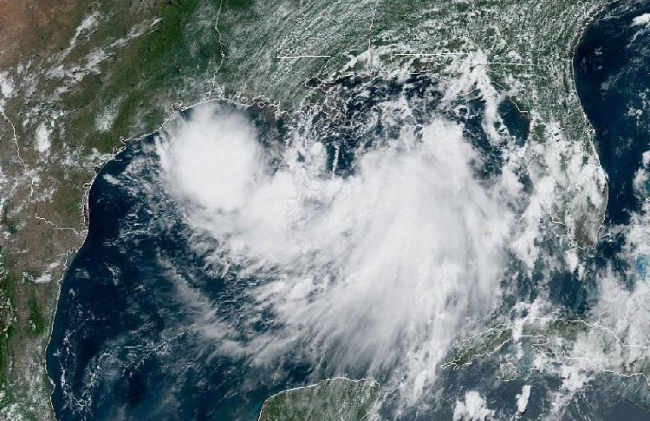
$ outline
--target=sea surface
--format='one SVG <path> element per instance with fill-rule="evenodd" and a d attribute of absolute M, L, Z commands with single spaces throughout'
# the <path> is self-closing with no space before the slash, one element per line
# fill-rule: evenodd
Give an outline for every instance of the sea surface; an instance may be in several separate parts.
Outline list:
<path fill-rule="evenodd" d="M 228 282 L 237 277 L 237 267 L 222 266 L 207 253 L 198 253 L 188 245 L 195 234 L 183 221 L 182 211 L 165 190 L 153 134 L 127 147 L 101 170 L 91 188 L 89 200 L 90 222 L 87 239 L 71 264 L 63 282 L 51 340 L 47 353 L 47 370 L 55 385 L 52 401 L 58 420 L 256 420 L 264 400 L 274 393 L 313 381 L 314 366 L 290 354 L 275 367 L 261 367 L 238 355 L 219 352 L 216 344 L 223 338 L 218 326 L 225 320 L 236 327 L 247 306 L 244 282 Z M 650 26 L 633 26 L 633 18 L 650 11 L 650 4 L 626 2 L 609 8 L 588 28 L 576 50 L 575 64 L 577 89 L 587 115 L 594 128 L 599 157 L 609 179 L 609 198 L 605 225 L 593 259 L 603 265 L 610 263 L 628 269 L 617 257 L 624 238 L 617 234 L 641 208 L 643 196 L 633 189 L 633 180 L 643 165 L 642 156 L 650 147 Z M 434 112 L 441 95 L 435 93 L 435 81 L 419 75 L 405 85 L 379 81 L 373 94 L 384 99 L 404 92 L 419 104 L 423 123 Z M 480 175 L 488 179 L 500 170 L 501 157 L 481 132 L 480 117 L 483 104 L 470 98 L 463 119 L 468 136 L 487 162 Z M 613 419 L 649 419 L 648 405 L 623 402 L 600 409 L 592 397 L 577 401 L 567 412 L 568 419 L 581 419 L 581 414 L 590 413 Z M 588 309 L 593 288 L 568 275 L 550 286 L 556 289 L 557 304 L 566 306 L 571 314 L 584 314 Z M 362 140 L 343 126 L 331 129 L 327 152 L 340 154 L 334 173 L 344 177 L 353 167 L 354 153 Z M 271 118 L 256 109 L 246 109 L 269 145 L 279 143 L 289 122 Z M 506 101 L 499 111 L 511 132 L 523 143 L 528 135 L 527 119 Z M 350 122 L 380 99 L 367 98 L 352 101 L 345 121 Z M 514 394 L 521 390 L 519 382 L 501 387 L 504 404 L 514 405 Z M 274 328 L 271 314 L 260 315 L 258 329 L 263 332 Z M 336 82 L 353 92 L 355 85 L 369 83 L 351 77 Z M 482 382 L 482 370 L 479 363 L 463 381 Z M 435 413 L 442 419 L 450 419 L 455 395 L 448 395 L 450 406 Z M 538 416 L 542 407 L 531 401 L 526 417 Z M 477 384 L 455 385 L 451 390 L 472 389 Z M 543 399 L 543 393 L 536 390 L 530 400 Z M 432 93 L 424 99 L 416 97 L 426 91 Z M 413 418 L 431 419 L 421 414 Z"/>

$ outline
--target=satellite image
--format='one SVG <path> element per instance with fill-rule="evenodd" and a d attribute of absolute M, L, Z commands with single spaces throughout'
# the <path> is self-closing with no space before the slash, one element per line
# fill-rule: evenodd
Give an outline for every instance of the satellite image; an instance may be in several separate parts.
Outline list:
<path fill-rule="evenodd" d="M 650 0 L 0 0 L 0 421 L 170 420 L 263 421 L 367 421 L 650 420 Z"/>

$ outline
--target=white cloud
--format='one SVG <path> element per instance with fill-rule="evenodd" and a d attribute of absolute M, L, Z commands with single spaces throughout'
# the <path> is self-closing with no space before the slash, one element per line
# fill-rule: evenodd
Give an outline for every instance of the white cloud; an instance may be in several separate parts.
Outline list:
<path fill-rule="evenodd" d="M 81 35 L 89 35 L 97 26 L 99 22 L 100 14 L 94 10 L 93 12 L 85 16 L 80 25 L 76 28 L 75 33 L 71 39 L 70 39 L 68 48 L 67 48 L 59 54 L 59 57 L 66 58 L 71 52 L 75 47 Z"/>
<path fill-rule="evenodd" d="M 118 109 L 119 101 L 115 101 L 102 109 L 96 116 L 95 121 L 95 128 L 100 132 L 108 132 L 112 127 L 118 115 Z"/>
<path fill-rule="evenodd" d="M 645 13 L 634 18 L 632 24 L 632 26 L 636 26 L 649 25 L 650 23 L 650 13 Z"/>
<path fill-rule="evenodd" d="M 267 357 L 270 349 L 285 348 L 287 341 L 303 345 L 316 359 L 325 357 L 341 371 L 366 365 L 370 372 L 395 369 L 405 398 L 413 403 L 435 378 L 438 365 L 467 319 L 484 315 L 499 296 L 499 284 L 512 217 L 501 198 L 474 178 L 471 164 L 481 158 L 462 137 L 462 126 L 440 120 L 423 129 L 422 141 L 405 134 L 396 145 L 370 150 L 359 157 L 357 173 L 345 179 L 332 176 L 326 167 L 325 149 L 316 141 L 298 139 L 282 153 L 282 168 L 271 168 L 267 152 L 257 143 L 255 129 L 240 115 L 204 107 L 196 110 L 189 121 L 180 122 L 162 135 L 157 147 L 170 189 L 184 204 L 190 224 L 220 240 L 215 256 L 243 266 L 243 272 L 269 281 L 249 290 L 261 307 L 270 307 L 287 328 L 276 337 L 262 339 Z M 269 348 L 274 341 L 283 345 Z"/>
<path fill-rule="evenodd" d="M 161 163 L 172 181 L 175 188 L 194 204 L 200 205 L 211 211 L 228 212 L 243 208 L 255 185 L 255 179 L 262 167 L 262 151 L 255 138 L 255 131 L 242 115 L 236 114 L 223 115 L 218 119 L 212 119 L 212 111 L 208 108 L 197 108 L 192 123 L 182 125 L 181 129 L 176 135 L 178 140 L 161 148 Z"/>
<path fill-rule="evenodd" d="M 457 401 L 453 414 L 453 421 L 484 421 L 494 419 L 495 411 L 488 409 L 485 399 L 476 391 L 470 391 L 465 394 L 465 401 Z"/>
<path fill-rule="evenodd" d="M 8 72 L 0 72 L 0 94 L 2 97 L 9 98 L 13 96 L 14 91 L 15 87 L 12 79 Z"/>
<path fill-rule="evenodd" d="M 43 153 L 47 152 L 51 146 L 51 132 L 42 121 L 37 128 L 35 133 L 36 141 L 35 145 L 38 152 Z"/>
<path fill-rule="evenodd" d="M 522 389 L 522 392 L 516 396 L 517 398 L 517 413 L 522 414 L 526 411 L 531 392 L 531 386 L 529 385 L 524 385 Z"/>

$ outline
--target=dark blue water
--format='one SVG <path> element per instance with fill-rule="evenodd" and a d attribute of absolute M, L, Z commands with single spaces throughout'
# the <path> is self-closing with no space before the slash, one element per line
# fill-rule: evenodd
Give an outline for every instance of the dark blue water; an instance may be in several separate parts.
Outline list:
<path fill-rule="evenodd" d="M 296 351 L 288 350 L 285 356 L 269 366 L 254 365 L 249 355 L 226 355 L 218 350 L 225 340 L 249 341 L 249 323 L 239 317 L 258 318 L 253 329 L 261 332 L 275 328 L 271 315 L 252 313 L 243 290 L 257 279 L 235 281 L 237 268 L 220 268 L 207 250 L 204 256 L 189 247 L 190 237 L 198 235 L 184 224 L 181 212 L 166 194 L 154 145 L 154 135 L 129 146 L 102 169 L 92 186 L 89 199 L 90 225 L 87 239 L 71 265 L 63 283 L 47 360 L 48 372 L 56 385 L 52 400 L 58 420 L 161 420 L 256 420 L 264 399 L 276 392 L 341 373 L 328 372 L 326 367 L 319 367 L 320 375 L 313 379 L 314 364 Z M 396 127 L 358 125 L 384 101 L 393 101 L 403 95 L 418 103 L 417 112 L 406 124 L 423 125 L 434 116 L 441 95 L 436 88 L 436 82 L 425 76 L 416 76 L 401 84 L 391 81 L 377 82 L 351 76 L 338 81 L 334 94 L 342 107 L 336 117 L 321 111 L 312 119 L 313 128 L 321 133 L 332 164 L 337 149 L 340 156 L 332 172 L 343 177 L 355 172 L 355 150 L 372 146 L 374 141 L 397 135 Z M 497 175 L 502 164 L 500 150 L 491 146 L 481 128 L 482 102 L 476 98 L 468 102 L 460 115 L 448 116 L 464 122 L 468 136 L 485 157 L 485 163 L 475 167 L 485 179 Z M 275 119 L 269 111 L 252 107 L 244 110 L 258 126 L 261 143 L 272 153 L 283 144 L 288 118 Z M 355 86 L 378 83 L 371 99 L 360 100 L 349 93 Z M 361 367 L 357 373 L 344 373 L 361 378 L 365 373 Z M 224 335 L 225 323 L 231 330 Z"/>
<path fill-rule="evenodd" d="M 263 400 L 272 390 L 262 384 L 250 394 L 232 394 L 234 388 L 246 389 L 241 380 L 247 368 L 237 361 L 213 355 L 215 349 L 193 328 L 196 322 L 208 323 L 219 318 L 219 311 L 226 311 L 231 291 L 224 287 L 225 279 L 208 279 L 201 272 L 207 263 L 187 249 L 187 234 L 172 206 L 164 206 L 165 214 L 160 214 L 160 205 L 167 200 L 155 191 L 153 197 L 135 196 L 132 192 L 147 188 L 148 184 L 125 175 L 127 167 L 137 159 L 147 158 L 148 163 L 155 162 L 150 138 L 128 149 L 105 167 L 93 185 L 90 196 L 91 220 L 88 238 L 70 268 L 63 285 L 53 334 L 48 354 L 48 371 L 57 383 L 53 403 L 59 420 L 174 419 L 183 420 L 253 418 Z M 109 183 L 104 176 L 112 174 L 117 177 L 118 185 Z M 209 313 L 202 305 L 209 306 L 216 314 Z"/>
<path fill-rule="evenodd" d="M 585 33 L 577 49 L 574 60 L 578 93 L 588 118 L 596 132 L 595 140 L 601 163 L 609 178 L 609 198 L 606 220 L 607 224 L 628 224 L 631 212 L 640 211 L 640 198 L 635 194 L 632 182 L 636 172 L 641 166 L 642 154 L 650 148 L 650 131 L 647 105 L 643 96 L 650 87 L 650 32 L 639 26 L 632 26 L 633 18 L 650 11 L 650 2 L 620 2 L 608 10 Z M 639 118 L 630 114 L 634 110 L 643 111 Z"/>
<path fill-rule="evenodd" d="M 633 25 L 634 18 L 650 11 L 650 3 L 643 1 L 622 1 L 610 6 L 586 31 L 576 51 L 574 62 L 577 90 L 588 118 L 595 130 L 595 142 L 601 163 L 608 177 L 609 183 L 608 203 L 602 242 L 598 246 L 598 255 L 615 270 L 620 280 L 632 287 L 643 268 L 644 262 L 630 262 L 620 256 L 626 233 L 625 227 L 629 224 L 633 215 L 639 213 L 643 202 L 650 191 L 647 186 L 635 192 L 634 180 L 638 171 L 643 169 L 642 156 L 650 147 L 650 107 L 647 100 L 650 90 L 650 25 Z"/>
<path fill-rule="evenodd" d="M 250 340 L 242 315 L 251 316 L 243 290 L 256 279 L 232 281 L 238 274 L 236 268 L 219 268 L 219 263 L 189 247 L 189 239 L 196 234 L 184 224 L 180 209 L 164 192 L 152 136 L 128 147 L 101 170 L 90 192 L 90 226 L 87 240 L 75 258 L 63 282 L 51 341 L 47 354 L 47 369 L 56 386 L 52 399 L 58 420 L 256 420 L 263 400 L 275 392 L 317 380 L 313 375 L 318 368 L 321 377 L 328 369 L 316 366 L 296 349 L 269 367 L 253 364 L 248 356 L 217 351 L 225 339 Z M 650 36 L 629 25 L 633 17 L 650 9 L 650 5 L 627 2 L 609 9 L 587 30 L 577 50 L 575 60 L 578 92 L 595 130 L 598 152 L 610 183 L 606 228 L 629 223 L 630 213 L 639 211 L 640 201 L 632 188 L 632 181 L 650 141 L 648 126 L 628 113 L 630 107 L 645 110 L 640 93 L 650 88 Z M 340 153 L 334 173 L 344 177 L 355 171 L 355 150 L 372 146 L 373 139 L 390 138 L 397 127 L 365 126 L 358 124 L 381 103 L 405 95 L 417 107 L 410 125 L 421 126 L 436 114 L 465 123 L 465 134 L 485 160 L 474 169 L 483 180 L 498 176 L 503 160 L 499 148 L 489 143 L 480 125 L 484 105 L 479 98 L 470 98 L 453 113 L 439 110 L 436 81 L 424 75 L 415 75 L 405 83 L 346 77 L 328 89 L 339 98 L 337 113 L 322 107 L 313 120 L 313 127 L 321 133 L 330 156 Z M 552 300 L 572 314 L 583 314 L 589 307 L 589 288 L 569 274 L 558 272 L 550 282 Z M 520 389 L 521 383 L 503 383 L 493 390 L 479 382 L 495 369 L 488 366 L 471 371 L 446 373 L 450 390 L 462 391 L 466 383 L 497 400 L 500 396 L 514 408 L 513 397 Z M 292 116 L 277 119 L 256 108 L 246 110 L 259 127 L 262 145 L 271 149 L 281 146 Z M 528 120 L 507 100 L 499 110 L 516 142 L 523 145 L 528 136 Z M 535 299 L 540 279 L 521 277 L 504 304 Z M 622 238 L 599 244 L 594 260 L 601 266 L 616 259 Z M 534 389 L 529 415 L 542 413 L 544 394 Z M 648 419 L 645 407 L 625 406 L 626 419 Z M 275 328 L 270 314 L 256 314 L 259 332 Z M 456 395 L 452 395 L 448 403 L 438 408 L 438 418 L 449 419 Z M 355 87 L 362 85 L 374 93 L 369 100 L 354 97 Z M 583 408 L 577 399 L 578 413 L 599 413 L 597 408 Z M 522 168 L 521 180 L 528 189 L 533 188 Z M 413 418 L 430 419 L 432 414 L 419 414 Z M 235 327 L 226 336 L 224 325 Z M 362 370 L 348 375 L 364 376 Z"/>
<path fill-rule="evenodd" d="M 601 238 L 592 258 L 594 269 L 610 267 L 621 284 L 633 289 L 637 282 L 645 282 L 646 275 L 640 262 L 630 262 L 621 251 L 628 232 L 626 228 L 634 216 L 642 211 L 642 205 L 650 190 L 650 186 L 634 187 L 634 180 L 638 171 L 643 169 L 643 154 L 650 149 L 650 105 L 647 100 L 650 89 L 650 25 L 633 25 L 634 18 L 650 11 L 650 2 L 635 0 L 617 2 L 605 10 L 590 26 L 584 34 L 576 50 L 574 64 L 577 90 L 586 114 L 595 131 L 595 143 L 603 169 L 607 172 L 609 186 L 607 211 Z M 609 375 L 605 375 L 573 400 L 564 418 L 574 420 L 591 419 L 614 420 L 650 420 L 650 403 L 647 399 L 648 384 L 643 378 L 623 379 Z M 606 295 L 608 291 L 599 290 L 598 295 Z"/>

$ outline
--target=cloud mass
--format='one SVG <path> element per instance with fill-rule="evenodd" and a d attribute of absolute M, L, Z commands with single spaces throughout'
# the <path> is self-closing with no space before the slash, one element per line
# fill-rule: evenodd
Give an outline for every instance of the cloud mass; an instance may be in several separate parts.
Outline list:
<path fill-rule="evenodd" d="M 396 372 L 393 380 L 407 402 L 416 402 L 423 390 L 435 380 L 438 367 L 458 333 L 470 321 L 487 313 L 499 295 L 499 286 L 513 217 L 493 189 L 476 179 L 473 169 L 482 159 L 464 138 L 461 125 L 440 119 L 423 128 L 420 136 L 405 134 L 384 145 L 357 151 L 355 171 L 348 177 L 333 176 L 329 170 L 326 149 L 319 141 L 295 138 L 282 150 L 282 164 L 272 167 L 267 150 L 258 142 L 256 129 L 241 113 L 205 106 L 162 134 L 156 145 L 169 190 L 185 209 L 187 221 L 194 229 L 215 239 L 215 257 L 241 267 L 244 274 L 266 280 L 247 289 L 260 308 L 270 309 L 285 329 L 267 340 L 257 353 L 281 352 L 284 346 L 301 345 L 315 358 L 343 373 L 355 367 L 366 367 L 369 374 Z M 276 341 L 282 346 L 267 346 Z"/>

